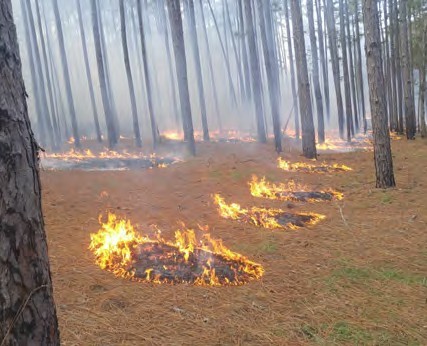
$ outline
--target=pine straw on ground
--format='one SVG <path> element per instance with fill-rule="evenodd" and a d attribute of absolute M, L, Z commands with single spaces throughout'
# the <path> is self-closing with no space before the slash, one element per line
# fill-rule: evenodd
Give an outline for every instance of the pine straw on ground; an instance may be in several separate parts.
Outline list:
<path fill-rule="evenodd" d="M 199 157 L 164 169 L 141 171 L 103 172 L 43 172 L 43 199 L 54 287 L 63 345 L 290 345 L 309 344 L 332 345 L 352 344 L 393 345 L 427 345 L 427 234 L 426 230 L 427 142 L 420 140 L 411 142 L 393 141 L 398 188 L 389 191 L 375 190 L 372 153 L 351 153 L 321 156 L 326 162 L 346 164 L 354 168 L 352 172 L 316 175 L 283 172 L 276 167 L 276 158 L 271 145 L 247 144 L 199 144 Z M 150 229 L 150 225 L 157 224 L 166 238 L 172 236 L 179 220 L 190 226 L 209 225 L 213 238 L 221 238 L 227 246 L 264 266 L 265 274 L 262 280 L 238 287 L 211 288 L 182 285 L 154 285 L 126 281 L 98 268 L 89 249 L 90 234 L 98 230 L 98 214 L 113 209 L 118 215 L 128 217 L 142 229 Z M 296 203 L 292 211 L 310 211 L 326 215 L 327 219 L 315 226 L 292 231 L 269 230 L 222 219 L 218 214 L 211 198 L 212 193 L 221 193 L 228 201 L 247 206 L 286 207 L 287 202 L 267 200 L 251 197 L 248 186 L 252 174 L 264 175 L 273 182 L 285 182 L 290 179 L 322 189 L 333 188 L 344 192 L 344 201 L 306 204 Z M 302 160 L 295 150 L 288 150 L 283 157 L 293 160 Z"/>

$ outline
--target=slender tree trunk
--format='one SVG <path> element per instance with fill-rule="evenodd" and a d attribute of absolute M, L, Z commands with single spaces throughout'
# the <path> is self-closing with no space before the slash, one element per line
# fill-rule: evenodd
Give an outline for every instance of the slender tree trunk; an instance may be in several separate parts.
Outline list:
<path fill-rule="evenodd" d="M 202 0 L 199 0 L 200 15 L 202 22 L 202 26 L 204 38 L 206 46 L 206 49 L 209 69 L 211 84 L 212 82 L 212 89 L 214 100 L 215 110 L 216 112 L 219 131 L 221 132 L 223 131 L 221 118 L 218 99 L 216 80 L 213 68 L 212 57 L 210 47 L 205 20 L 203 5 Z"/>
<path fill-rule="evenodd" d="M 121 29 L 122 37 L 122 42 L 124 58 L 124 62 L 127 76 L 129 92 L 131 103 L 133 125 L 136 147 L 142 147 L 142 142 L 140 133 L 138 116 L 136 98 L 134 87 L 133 79 L 130 62 L 128 46 L 127 40 L 126 23 L 126 18 L 124 4 L 124 0 L 120 0 L 119 4 L 120 6 Z"/>
<path fill-rule="evenodd" d="M 95 47 L 99 81 L 106 122 L 108 136 L 109 148 L 112 149 L 116 145 L 118 133 L 116 132 L 116 128 L 114 124 L 114 120 L 111 107 L 110 99 L 109 99 L 104 65 L 102 49 L 101 45 L 99 25 L 97 0 L 91 0 L 92 21 L 93 27 L 93 31 Z"/>
<path fill-rule="evenodd" d="M 344 4 L 343 0 L 339 0 L 339 5 L 340 27 L 340 36 L 342 56 L 343 73 L 344 79 L 345 103 L 346 120 L 347 128 L 347 141 L 351 141 L 352 133 L 354 133 L 353 126 L 351 95 L 349 72 L 348 63 L 346 38 L 345 29 L 344 8 Z"/>
<path fill-rule="evenodd" d="M 332 63 L 332 67 L 335 89 L 337 104 L 338 120 L 340 137 L 343 139 L 344 137 L 344 127 L 343 104 L 341 88 L 340 75 L 339 59 L 338 54 L 337 39 L 337 35 L 335 25 L 335 20 L 333 2 L 332 0 L 326 0 L 326 9 L 325 13 L 327 24 L 330 51 Z"/>
<path fill-rule="evenodd" d="M 307 0 L 307 9 L 309 29 L 310 42 L 312 57 L 313 85 L 317 111 L 318 128 L 318 143 L 325 143 L 325 133 L 324 118 L 322 96 L 320 83 L 319 70 L 319 62 L 317 46 L 314 19 L 313 0 Z"/>
<path fill-rule="evenodd" d="M 30 32 L 32 39 L 34 51 L 35 65 L 38 78 L 37 77 L 40 98 L 42 110 L 43 111 L 48 140 L 52 149 L 57 150 L 57 145 L 54 129 L 52 125 L 51 116 L 45 91 L 44 74 L 42 67 L 41 57 L 40 50 L 38 45 L 36 32 L 35 29 L 35 24 L 31 2 L 27 2 L 27 8 L 30 27 Z"/>
<path fill-rule="evenodd" d="M 48 90 L 50 110 L 52 117 L 53 130 L 52 137 L 57 145 L 54 147 L 58 148 L 61 141 L 61 137 L 58 123 L 57 118 L 57 113 L 55 112 L 53 92 L 52 83 L 50 76 L 48 60 L 45 41 L 42 24 L 39 0 L 36 0 L 36 10 L 39 33 L 43 57 L 43 63 L 45 68 L 47 89 Z"/>
<path fill-rule="evenodd" d="M 171 25 L 172 39 L 174 48 L 177 77 L 178 82 L 181 108 L 181 112 L 183 117 L 183 130 L 186 135 L 189 154 L 195 155 L 196 153 L 193 124 L 192 117 L 188 81 L 186 57 L 181 11 L 179 0 L 167 0 L 169 19 Z"/>
<path fill-rule="evenodd" d="M 300 0 L 291 0 L 291 11 L 294 34 L 294 43 L 296 58 L 297 73 L 299 90 L 299 99 L 301 114 L 302 136 L 302 143 L 303 153 L 306 158 L 312 159 L 317 157 L 314 126 L 310 93 L 310 87 L 307 64 L 302 15 Z"/>
<path fill-rule="evenodd" d="M 397 90 L 398 112 L 398 133 L 402 135 L 404 130 L 403 109 L 403 93 L 402 70 L 402 60 L 400 38 L 400 34 L 399 15 L 397 3 L 397 0 L 391 0 L 394 1 L 394 12 L 396 28 L 396 32 L 395 35 L 396 41 L 395 45 L 396 49 L 396 56 L 397 78 Z"/>
<path fill-rule="evenodd" d="M 74 144 L 77 148 L 81 147 L 79 131 L 77 119 L 72 91 L 71 83 L 69 71 L 67 53 L 66 55 L 64 40 L 62 25 L 59 11 L 58 0 L 52 0 L 56 23 L 56 28 L 58 37 L 58 41 L 60 49 L 61 59 L 61 63 L 63 71 L 66 93 L 71 119 L 74 140 Z"/>
<path fill-rule="evenodd" d="M 233 82 L 229 60 L 224 45 L 219 29 L 219 28 L 210 0 L 207 0 L 214 23 L 215 27 L 217 33 L 221 48 L 225 63 L 227 71 L 227 73 L 229 84 L 230 91 L 232 99 L 233 105 L 237 105 L 237 98 Z"/>
<path fill-rule="evenodd" d="M 354 118 L 355 132 L 359 133 L 359 122 L 357 102 L 357 95 L 355 79 L 353 55 L 352 46 L 352 35 L 350 29 L 350 17 L 348 7 L 348 0 L 346 0 L 344 4 L 345 8 L 346 23 L 347 35 L 347 40 L 349 60 L 349 68 L 350 74 L 351 90 L 353 105 L 353 112 Z"/>
<path fill-rule="evenodd" d="M 244 5 L 245 15 L 248 43 L 252 82 L 253 92 L 253 100 L 255 104 L 256 118 L 257 127 L 258 139 L 261 143 L 265 143 L 267 139 L 266 132 L 264 117 L 264 112 L 262 99 L 261 82 L 261 75 L 259 59 L 257 53 L 254 27 L 251 1 L 245 0 Z"/>
<path fill-rule="evenodd" d="M 379 21 L 377 5 L 377 1 L 373 0 L 363 0 L 363 13 L 365 30 L 367 65 L 372 119 L 374 144 L 374 153 L 376 172 L 376 188 L 383 188 L 394 187 L 395 183 L 389 131 L 387 124 L 387 119 L 385 107 L 385 92 L 384 79 L 382 67 L 380 33 Z"/>
<path fill-rule="evenodd" d="M 425 97 L 427 89 L 426 81 L 427 65 L 427 23 L 425 23 L 424 28 L 423 42 L 424 50 L 422 65 L 420 72 L 420 123 L 421 135 L 423 138 L 427 137 L 427 129 L 425 115 Z"/>
<path fill-rule="evenodd" d="M 408 34 L 409 36 L 407 20 L 407 0 L 400 0 L 400 17 L 401 51 L 402 65 L 404 85 L 404 89 L 406 130 L 407 139 L 415 139 L 416 131 L 416 124 L 415 107 L 411 74 L 412 74 L 412 67 L 410 59 L 410 52 Z"/>
<path fill-rule="evenodd" d="M 238 10 L 240 27 L 239 34 L 241 45 L 241 52 L 243 63 L 243 67 L 245 80 L 246 102 L 252 98 L 251 85 L 251 80 L 249 66 L 248 55 L 247 50 L 246 29 L 243 13 L 243 0 L 238 0 Z"/>
<path fill-rule="evenodd" d="M 324 35 L 323 31 L 322 20 L 320 5 L 320 0 L 315 0 L 316 11 L 317 17 L 317 27 L 319 47 L 320 57 L 320 61 L 322 69 L 323 83 L 323 87 L 325 103 L 326 108 L 327 118 L 328 120 L 330 117 L 330 106 L 329 87 L 328 68 L 328 64 L 327 60 L 325 56 L 325 45 L 323 39 Z"/>
<path fill-rule="evenodd" d="M 387 1 L 392 2 L 389 0 L 383 0 L 384 23 L 385 39 L 385 44 L 384 46 L 385 52 L 383 57 L 385 61 L 385 79 L 388 103 L 387 107 L 388 109 L 389 122 L 390 128 L 394 118 L 393 111 L 393 104 L 397 101 L 393 97 L 392 84 L 391 65 L 389 44 L 389 40 L 391 25 L 391 14 L 392 13 L 388 12 Z M 390 25 L 387 24 L 390 23 Z"/>
<path fill-rule="evenodd" d="M 295 130 L 296 138 L 299 139 L 300 137 L 300 121 L 298 99 L 296 85 L 295 71 L 293 51 L 291 33 L 290 28 L 290 24 L 288 4 L 288 0 L 284 0 L 284 6 L 286 27 L 289 56 L 290 71 L 291 77 L 291 88 L 293 101 L 294 117 Z"/>
<path fill-rule="evenodd" d="M 394 21 L 395 16 L 394 11 L 393 0 L 388 0 L 389 12 L 390 23 L 389 27 L 390 43 L 390 80 L 392 96 L 392 103 L 390 107 L 390 131 L 397 131 L 398 127 L 398 110 L 397 106 L 398 102 L 397 97 L 396 74 L 396 63 L 395 40 L 395 27 L 396 23 Z"/>
<path fill-rule="evenodd" d="M 148 59 L 147 55 L 145 35 L 143 17 L 142 0 L 137 0 L 138 12 L 139 26 L 141 46 L 143 61 L 144 72 L 148 104 L 149 112 L 152 134 L 153 146 L 156 147 L 158 143 L 159 137 L 159 133 L 155 117 L 154 110 L 152 93 L 151 84 L 151 78 L 148 66 Z M 178 65 L 176 65 L 176 66 L 178 70 Z"/>
<path fill-rule="evenodd" d="M 38 162 L 38 147 L 30 126 L 16 28 L 13 22 L 13 17 L 11 0 L 0 1 L 0 62 L 0 92 L 1 98 L 0 115 L 0 180 L 1 201 L 0 206 L 0 237 L 1 241 L 0 252 L 0 314 L 1 318 L 0 329 L 0 344 L 5 345 L 60 345 L 59 334 L 52 284 L 41 202 L 41 193 Z"/>
<path fill-rule="evenodd" d="M 189 9 L 188 23 L 190 32 L 192 48 L 195 65 L 197 80 L 198 87 L 199 103 L 201 112 L 201 116 L 203 131 L 203 137 L 205 141 L 209 141 L 209 133 L 207 116 L 205 96 L 204 86 L 203 81 L 203 77 L 199 47 L 198 40 L 196 25 L 196 21 L 194 5 L 194 0 L 188 0 L 188 11 Z"/>
<path fill-rule="evenodd" d="M 260 25 L 260 31 L 266 69 L 269 91 L 270 101 L 275 142 L 275 148 L 278 153 L 282 152 L 282 140 L 280 120 L 279 93 L 279 71 L 272 44 L 272 38 L 268 39 L 267 34 L 272 35 L 271 27 L 267 28 L 271 22 L 271 18 L 268 15 L 270 13 L 270 0 L 257 0 Z M 264 13 L 268 12 L 267 17 L 269 18 L 265 18 Z"/>
<path fill-rule="evenodd" d="M 81 0 L 76 0 L 77 2 L 78 17 L 79 23 L 80 33 L 83 51 L 83 56 L 85 65 L 85 69 L 86 73 L 90 96 L 95 128 L 98 142 L 102 143 L 102 136 L 99 121 L 99 117 L 96 105 L 95 97 L 92 78 L 91 73 L 89 62 L 87 47 L 86 40 L 86 36 L 84 28 L 82 11 L 81 6 Z"/>

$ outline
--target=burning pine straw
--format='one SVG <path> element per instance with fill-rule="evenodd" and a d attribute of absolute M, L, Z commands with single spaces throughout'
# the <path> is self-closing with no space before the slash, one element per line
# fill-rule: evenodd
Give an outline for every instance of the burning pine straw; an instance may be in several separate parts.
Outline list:
<path fill-rule="evenodd" d="M 311 164 L 300 162 L 292 163 L 281 158 L 278 158 L 278 167 L 283 170 L 292 172 L 315 173 L 322 173 L 343 172 L 352 171 L 352 168 L 345 165 L 335 164 L 330 165 L 324 162 L 317 164 Z"/>
<path fill-rule="evenodd" d="M 141 153 L 136 154 L 125 151 L 119 152 L 108 150 L 95 154 L 90 149 L 79 151 L 72 149 L 70 151 L 62 153 L 47 153 L 42 156 L 42 164 L 44 168 L 55 170 L 115 170 L 138 169 L 164 168 L 178 161 L 176 158 L 169 158 L 159 157 L 153 154 L 147 156 Z"/>
<path fill-rule="evenodd" d="M 249 209 L 244 209 L 238 204 L 234 203 L 230 204 L 226 204 L 224 200 L 220 195 L 216 194 L 214 197 L 215 203 L 218 207 L 219 214 L 224 218 L 236 220 L 240 222 L 249 223 L 259 227 L 263 227 L 269 229 L 298 229 L 307 225 L 314 225 L 326 217 L 324 215 L 312 213 L 292 213 L 279 209 L 253 207 Z"/>
<path fill-rule="evenodd" d="M 306 186 L 297 183 L 292 180 L 287 183 L 288 184 L 281 183 L 277 185 L 267 181 L 264 176 L 260 181 L 257 176 L 253 176 L 252 180 L 249 184 L 252 196 L 262 198 L 286 201 L 307 202 L 316 202 L 325 201 L 340 200 L 343 198 L 343 194 L 337 191 L 330 189 L 326 191 L 310 191 Z"/>
<path fill-rule="evenodd" d="M 203 241 L 197 242 L 194 230 L 175 231 L 175 242 L 168 242 L 158 235 L 156 240 L 137 234 L 129 220 L 119 219 L 113 214 L 109 214 L 107 223 L 102 223 L 100 218 L 101 229 L 95 234 L 91 234 L 91 243 L 89 247 L 96 257 L 96 263 L 103 269 L 113 272 L 116 276 L 144 282 L 176 284 L 183 283 L 204 286 L 242 285 L 254 279 L 260 278 L 264 271 L 261 265 L 257 264 L 234 252 L 225 247 L 220 240 L 213 240 L 209 234 L 204 234 Z"/>

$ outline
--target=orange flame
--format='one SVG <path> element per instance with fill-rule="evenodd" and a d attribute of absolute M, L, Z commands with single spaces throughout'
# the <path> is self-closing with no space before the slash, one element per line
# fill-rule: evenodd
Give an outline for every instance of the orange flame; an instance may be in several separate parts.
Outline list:
<path fill-rule="evenodd" d="M 226 248 L 221 241 L 212 239 L 209 234 L 204 234 L 203 241 L 197 242 L 194 230 L 175 231 L 175 242 L 166 241 L 158 235 L 156 240 L 137 233 L 129 220 L 118 219 L 116 215 L 109 213 L 107 223 L 102 223 L 100 218 L 101 229 L 95 234 L 91 234 L 91 242 L 89 248 L 95 255 L 96 261 L 100 268 L 113 272 L 116 276 L 141 281 L 159 283 L 188 283 L 205 286 L 240 285 L 254 279 L 260 278 L 264 272 L 262 266 L 249 260 L 245 257 Z M 155 259 L 156 262 L 165 259 L 165 263 L 162 268 L 169 270 L 167 260 L 174 260 L 174 265 L 181 266 L 177 259 L 180 256 L 184 258 L 185 263 L 189 262 L 190 258 L 199 254 L 201 258 L 196 258 L 196 263 L 201 263 L 204 257 L 208 259 L 202 264 L 201 273 L 197 278 L 190 281 L 183 277 L 176 276 L 172 278 L 169 276 L 163 277 L 156 268 L 147 268 L 142 274 L 136 275 L 136 264 L 140 247 L 145 245 L 156 247 L 165 247 L 165 253 Z M 229 270 L 234 273 L 233 280 L 218 276 L 215 267 L 215 263 L 219 258 L 227 264 L 231 263 Z"/>
<path fill-rule="evenodd" d="M 343 199 L 343 194 L 337 191 L 330 189 L 326 191 L 318 191 L 312 192 L 305 185 L 299 184 L 291 180 L 287 184 L 281 183 L 277 185 L 267 181 L 264 176 L 260 181 L 257 176 L 253 176 L 251 181 L 249 183 L 250 189 L 252 196 L 277 200 L 298 201 L 302 200 L 312 202 L 318 202 L 329 198 L 339 200 Z"/>
<path fill-rule="evenodd" d="M 289 221 L 279 222 L 280 216 L 285 215 L 283 216 L 300 217 L 306 219 L 305 223 L 313 225 L 326 217 L 323 215 L 312 213 L 306 213 L 290 214 L 281 209 L 253 207 L 249 209 L 242 208 L 238 203 L 227 204 L 223 198 L 219 194 L 215 194 L 214 199 L 215 203 L 218 207 L 218 212 L 223 218 L 236 220 L 243 222 L 251 223 L 257 226 L 269 229 L 297 229 L 301 227 L 300 225 L 296 225 L 292 220 Z"/>
<path fill-rule="evenodd" d="M 292 163 L 283 159 L 279 157 L 278 162 L 278 167 L 283 170 L 288 171 L 296 171 L 308 173 L 323 173 L 330 172 L 349 171 L 353 169 L 345 165 L 338 164 L 334 164 L 330 165 L 324 162 L 317 164 L 311 164 L 300 162 Z"/>

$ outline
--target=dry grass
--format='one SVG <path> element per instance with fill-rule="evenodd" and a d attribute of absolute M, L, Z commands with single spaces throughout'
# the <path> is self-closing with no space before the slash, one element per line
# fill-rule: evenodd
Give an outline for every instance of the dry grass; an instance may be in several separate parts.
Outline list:
<path fill-rule="evenodd" d="M 291 345 L 308 344 L 331 345 L 427 345 L 427 237 L 426 226 L 427 146 L 425 141 L 418 140 L 414 142 L 393 141 L 398 188 L 388 191 L 375 190 L 372 153 L 352 153 L 323 156 L 326 161 L 347 164 L 355 169 L 350 173 L 313 175 L 284 172 L 278 169 L 272 147 L 255 144 L 201 144 L 198 158 L 165 169 L 128 172 L 43 172 L 44 205 L 55 293 L 63 345 Z M 262 280 L 239 287 L 213 288 L 141 284 L 119 279 L 97 267 L 88 249 L 90 233 L 98 231 L 98 215 L 109 209 L 128 217 L 144 230 L 156 223 L 167 235 L 172 235 L 178 221 L 183 221 L 190 226 L 207 223 L 214 238 L 221 238 L 228 247 L 263 265 L 266 271 Z M 218 216 L 210 194 L 221 193 L 228 200 L 243 204 L 283 207 L 286 203 L 251 197 L 247 183 L 253 173 L 276 182 L 285 181 L 289 178 L 324 189 L 330 187 L 345 192 L 344 201 L 309 204 L 295 204 L 297 210 L 326 214 L 327 219 L 316 226 L 295 231 L 271 231 L 222 219 Z M 283 156 L 289 159 L 300 159 L 292 149 Z"/>

